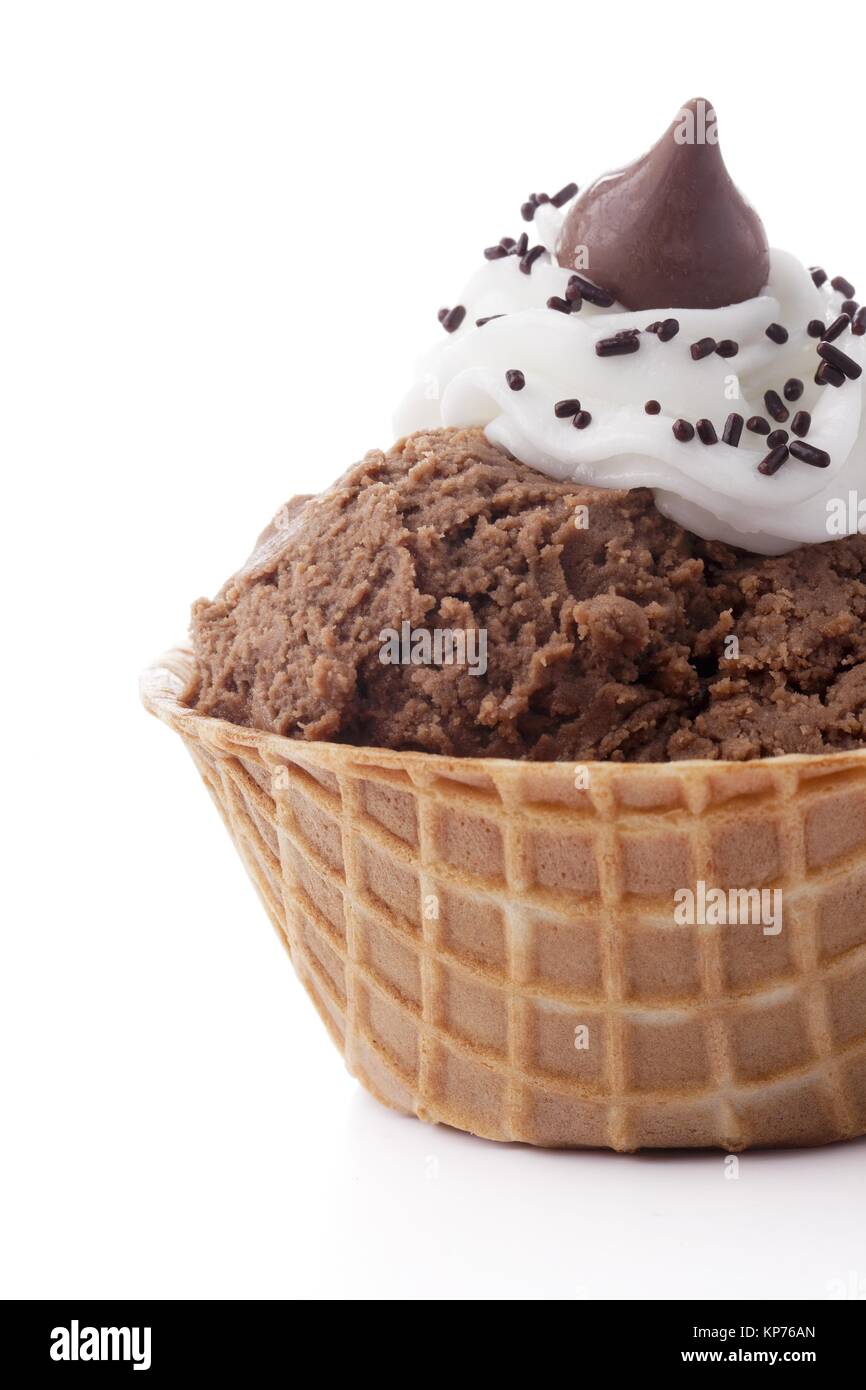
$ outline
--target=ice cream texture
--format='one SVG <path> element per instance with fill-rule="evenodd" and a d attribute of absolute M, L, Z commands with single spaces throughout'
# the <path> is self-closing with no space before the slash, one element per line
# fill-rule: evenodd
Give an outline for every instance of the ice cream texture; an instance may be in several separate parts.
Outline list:
<path fill-rule="evenodd" d="M 695 537 L 661 515 L 643 488 L 623 492 L 548 478 L 502 453 L 478 430 L 418 433 L 385 454 L 373 451 L 322 494 L 284 507 L 245 565 L 214 600 L 196 603 L 192 628 L 199 672 L 188 696 L 201 713 L 296 737 L 456 755 L 647 761 L 702 757 L 736 759 L 860 746 L 866 708 L 866 539 L 858 537 L 762 560 Z M 382 662 L 384 635 L 408 622 L 413 629 L 486 632 L 487 665 L 483 674 L 460 662 L 420 665 Z"/>

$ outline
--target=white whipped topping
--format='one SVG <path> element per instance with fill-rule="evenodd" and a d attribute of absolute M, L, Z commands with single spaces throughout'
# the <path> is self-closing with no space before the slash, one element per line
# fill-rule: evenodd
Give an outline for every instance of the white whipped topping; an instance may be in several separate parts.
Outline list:
<path fill-rule="evenodd" d="M 830 324 L 845 298 L 827 284 L 816 287 L 808 270 L 792 254 L 773 250 L 769 282 L 759 296 L 739 304 L 712 310 L 670 308 L 633 312 L 618 305 L 602 310 L 585 301 L 579 313 L 566 314 L 545 307 L 550 296 L 564 297 L 570 274 L 546 251 L 525 275 L 515 255 L 482 264 L 457 301 L 467 308 L 463 323 L 419 361 L 415 383 L 394 416 L 397 435 L 438 427 L 483 427 L 489 439 L 523 462 L 551 476 L 609 488 L 651 487 L 660 511 L 690 531 L 764 554 L 779 554 L 801 544 L 827 541 L 834 534 L 827 517 L 839 518 L 839 500 L 866 491 L 866 446 L 860 429 L 865 375 L 838 388 L 813 383 L 820 360 L 805 325 L 814 318 Z M 762 415 L 774 429 L 782 427 L 768 415 L 763 392 L 772 388 L 781 396 L 787 379 L 800 378 L 806 388 L 797 402 L 784 402 L 792 417 L 801 408 L 813 416 L 806 442 L 829 453 L 832 464 L 822 470 L 791 457 L 773 477 L 760 474 L 757 467 L 768 451 L 765 437 L 744 430 L 738 448 L 720 442 L 727 414 Z M 642 331 L 638 352 L 601 359 L 594 350 L 597 340 L 668 317 L 676 317 L 681 331 L 668 343 Z M 712 420 L 720 441 L 713 446 L 675 440 L 671 424 L 679 418 Z M 565 212 L 542 204 L 530 229 L 530 243 L 557 244 Z M 704 337 L 738 342 L 739 354 L 727 360 L 714 353 L 696 362 L 689 346 Z M 593 421 L 582 431 L 554 414 L 555 401 L 577 397 Z M 866 338 L 845 332 L 835 345 L 862 366 L 866 353 Z M 770 323 L 783 324 L 790 336 L 782 346 L 765 336 Z M 518 368 L 525 376 L 525 388 L 512 391 L 504 374 Z M 649 398 L 659 401 L 662 413 L 650 417 L 643 408 Z M 478 328 L 476 319 L 504 314 Z M 857 530 L 856 516 L 843 530 Z"/>

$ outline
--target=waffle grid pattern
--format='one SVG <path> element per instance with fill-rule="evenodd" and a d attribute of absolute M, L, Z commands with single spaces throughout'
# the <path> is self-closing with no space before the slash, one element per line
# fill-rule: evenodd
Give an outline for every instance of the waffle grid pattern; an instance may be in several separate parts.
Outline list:
<path fill-rule="evenodd" d="M 177 702 L 189 671 L 189 655 L 178 651 L 145 677 L 144 702 L 183 735 L 302 980 L 352 1072 L 385 1104 L 494 1139 L 567 1147 L 723 1147 L 821 1143 L 866 1132 L 866 756 L 860 753 L 744 764 L 588 765 L 589 787 L 581 790 L 569 765 L 451 759 L 292 741 L 198 716 Z M 700 882 L 717 887 L 782 889 L 783 929 L 776 937 L 749 926 L 673 925 L 673 891 Z"/>

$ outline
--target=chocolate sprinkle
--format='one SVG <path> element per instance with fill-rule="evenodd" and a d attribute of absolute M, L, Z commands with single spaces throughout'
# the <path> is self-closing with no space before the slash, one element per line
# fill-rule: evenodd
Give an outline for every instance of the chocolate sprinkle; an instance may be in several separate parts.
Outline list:
<path fill-rule="evenodd" d="M 483 253 L 485 258 L 490 261 L 507 257 L 510 250 L 500 243 L 500 244 L 486 248 Z"/>
<path fill-rule="evenodd" d="M 824 342 L 832 342 L 840 336 L 850 324 L 850 317 L 846 314 L 842 313 L 822 332 L 821 337 Z"/>
<path fill-rule="evenodd" d="M 537 244 L 522 256 L 520 263 L 520 270 L 526 274 L 530 274 L 534 262 L 544 253 L 546 248 L 541 244 Z"/>
<path fill-rule="evenodd" d="M 850 380 L 857 380 L 862 374 L 862 367 L 838 348 L 831 343 L 825 341 L 818 344 L 817 351 L 822 358 L 840 371 Z"/>
<path fill-rule="evenodd" d="M 783 392 L 785 399 L 791 402 L 798 400 L 802 396 L 804 389 L 804 385 L 803 381 L 797 378 L 790 378 L 784 385 Z"/>
<path fill-rule="evenodd" d="M 778 447 L 781 444 L 787 443 L 789 436 L 787 431 L 783 429 L 778 429 L 771 432 L 767 438 L 767 446 L 771 449 Z"/>
<path fill-rule="evenodd" d="M 605 357 L 629 354 L 638 350 L 640 346 L 640 340 L 636 329 L 632 332 L 626 331 L 609 338 L 598 340 L 595 345 L 596 354 L 600 357 Z"/>
<path fill-rule="evenodd" d="M 782 325 L 775 323 L 771 323 L 765 330 L 767 337 L 778 344 L 783 344 L 788 341 L 788 331 Z"/>
<path fill-rule="evenodd" d="M 755 415 L 749 418 L 745 427 L 750 431 L 762 435 L 768 435 L 770 432 L 770 425 L 763 417 Z"/>
<path fill-rule="evenodd" d="M 807 325 L 806 331 L 809 336 L 815 338 L 820 338 L 824 332 L 825 325 L 820 319 L 812 319 Z"/>
<path fill-rule="evenodd" d="M 783 423 L 787 421 L 789 417 L 789 413 L 782 400 L 776 391 L 772 390 L 767 390 L 764 395 L 765 406 L 769 414 L 779 423 Z"/>
<path fill-rule="evenodd" d="M 650 333 L 657 334 L 662 326 L 662 321 L 657 320 L 647 325 L 644 331 Z"/>
<path fill-rule="evenodd" d="M 578 185 L 574 182 L 570 182 L 551 197 L 550 201 L 554 207 L 559 208 L 575 196 L 578 191 Z"/>
<path fill-rule="evenodd" d="M 838 388 L 844 384 L 845 380 L 844 374 L 835 367 L 825 361 L 821 363 L 815 375 L 815 383 L 821 386 L 828 385 Z"/>
<path fill-rule="evenodd" d="M 758 466 L 758 471 L 765 476 L 773 476 L 783 465 L 789 457 L 789 450 L 786 444 L 781 444 L 771 451 Z"/>
<path fill-rule="evenodd" d="M 476 320 L 476 326 L 483 326 L 491 321 L 504 317 L 504 314 L 496 314 L 484 317 L 483 317 Z"/>
<path fill-rule="evenodd" d="M 810 272 L 815 285 L 820 288 L 827 280 L 827 273 L 823 268 L 815 266 L 810 268 Z"/>
<path fill-rule="evenodd" d="M 712 354 L 716 349 L 716 341 L 710 337 L 705 337 L 690 345 L 690 354 L 693 360 L 697 361 L 705 358 Z"/>
<path fill-rule="evenodd" d="M 709 419 L 702 418 L 697 421 L 696 427 L 698 436 L 704 445 L 715 445 L 718 441 L 718 437 L 715 429 L 712 423 Z"/>
<path fill-rule="evenodd" d="M 852 299 L 846 299 L 841 306 L 841 311 L 848 314 L 852 319 L 856 313 L 859 306 L 857 301 Z"/>
<path fill-rule="evenodd" d="M 525 385 L 525 377 L 523 372 L 518 369 L 509 369 L 505 374 L 508 385 L 514 391 L 518 391 L 523 389 Z"/>
<path fill-rule="evenodd" d="M 732 412 L 727 418 L 722 435 L 723 442 L 733 447 L 738 447 L 741 438 L 744 421 L 742 416 L 736 412 Z"/>
<path fill-rule="evenodd" d="M 794 434 L 804 438 L 807 435 L 811 426 L 811 416 L 808 411 L 801 410 L 796 412 L 791 423 L 791 429 Z"/>
<path fill-rule="evenodd" d="M 561 419 L 568 418 L 573 416 L 580 412 L 582 406 L 578 398 L 568 398 L 557 402 L 554 407 L 554 412 L 557 417 Z"/>
<path fill-rule="evenodd" d="M 557 296 L 551 296 L 546 302 L 548 308 L 567 314 L 572 313 L 573 304 L 567 300 Z"/>
<path fill-rule="evenodd" d="M 514 238 L 507 236 L 500 238 L 500 245 L 508 251 L 513 251 L 517 244 Z"/>
<path fill-rule="evenodd" d="M 827 468 L 831 461 L 830 455 L 825 451 L 801 441 L 793 441 L 790 446 L 790 452 L 792 456 L 807 464 L 821 468 Z"/>
<path fill-rule="evenodd" d="M 660 403 L 654 399 L 650 399 L 645 402 L 644 409 L 646 414 L 653 416 L 660 414 L 661 408 Z"/>
<path fill-rule="evenodd" d="M 528 234 L 523 232 L 513 246 L 513 251 L 516 256 L 521 257 L 526 254 L 529 245 Z"/>
<path fill-rule="evenodd" d="M 737 355 L 739 350 L 739 344 L 733 340 L 725 339 L 717 343 L 715 350 L 716 354 L 723 358 L 731 358 Z"/>
<path fill-rule="evenodd" d="M 574 427 L 578 429 L 585 429 L 591 422 L 592 416 L 587 410 L 581 410 L 574 416 L 573 423 Z"/>
<path fill-rule="evenodd" d="M 571 276 L 570 284 L 575 283 L 583 298 L 599 307 L 610 307 L 615 303 L 614 298 L 607 290 L 595 285 L 578 274 Z"/>
<path fill-rule="evenodd" d="M 447 332 L 452 333 L 459 327 L 465 318 L 466 310 L 465 306 L 461 305 L 457 305 L 450 309 L 440 310 L 439 317 L 443 327 Z"/>
<path fill-rule="evenodd" d="M 672 426 L 672 431 L 676 439 L 681 442 L 689 442 L 694 438 L 695 432 L 694 428 L 691 423 L 683 419 L 677 419 Z"/>
<path fill-rule="evenodd" d="M 566 289 L 565 296 L 574 306 L 574 310 L 577 311 L 581 308 L 583 298 L 577 276 L 572 276 L 569 280 Z"/>
<path fill-rule="evenodd" d="M 537 204 L 533 201 L 529 200 L 521 205 L 521 215 L 525 221 L 532 221 L 534 217 Z"/>
<path fill-rule="evenodd" d="M 843 276 L 836 276 L 831 281 L 831 285 L 833 289 L 841 293 L 848 298 L 853 298 L 856 292 L 854 285 Z"/>
<path fill-rule="evenodd" d="M 668 318 L 663 321 L 657 331 L 657 335 L 660 341 L 665 342 L 669 341 L 677 335 L 680 329 L 679 321 L 674 318 Z"/>

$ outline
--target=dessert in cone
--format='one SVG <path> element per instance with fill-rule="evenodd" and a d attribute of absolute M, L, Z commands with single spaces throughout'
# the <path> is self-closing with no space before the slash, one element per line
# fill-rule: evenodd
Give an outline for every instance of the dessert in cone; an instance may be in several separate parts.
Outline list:
<path fill-rule="evenodd" d="M 760 221 L 732 184 L 718 151 L 712 107 L 693 101 L 645 159 L 578 192 L 531 196 L 523 210 L 547 244 L 503 238 L 455 307 L 440 312 L 445 341 L 423 364 L 397 419 L 404 437 L 388 454 L 372 453 L 318 497 L 289 502 L 221 593 L 194 606 L 192 648 L 175 649 L 142 678 L 145 706 L 182 736 L 312 1000 L 352 1073 L 384 1104 L 491 1139 L 560 1147 L 652 1148 L 817 1145 L 866 1133 L 866 548 L 856 517 L 830 530 L 831 504 L 864 473 L 860 418 L 865 321 L 848 282 L 768 250 Z"/>

